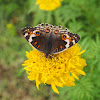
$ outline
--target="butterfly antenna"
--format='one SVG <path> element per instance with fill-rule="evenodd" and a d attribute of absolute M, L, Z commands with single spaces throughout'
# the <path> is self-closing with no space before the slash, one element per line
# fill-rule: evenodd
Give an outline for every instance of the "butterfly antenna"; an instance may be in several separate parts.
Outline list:
<path fill-rule="evenodd" d="M 45 55 L 44 53 L 40 58 L 39 60 Z"/>
<path fill-rule="evenodd" d="M 53 58 L 57 61 L 57 60 L 54 56 L 49 54 L 49 56 Z"/>

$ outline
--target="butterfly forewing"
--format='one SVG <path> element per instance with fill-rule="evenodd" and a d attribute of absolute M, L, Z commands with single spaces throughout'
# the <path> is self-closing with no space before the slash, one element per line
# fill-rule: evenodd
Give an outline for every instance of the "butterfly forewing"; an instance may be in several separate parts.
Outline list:
<path fill-rule="evenodd" d="M 44 30 L 39 31 L 41 30 L 38 28 L 37 29 L 33 27 L 33 28 L 28 27 L 23 29 L 22 30 L 23 34 L 26 39 L 32 47 L 33 47 L 41 52 L 44 52 L 45 50 L 45 45 L 46 41 L 45 34 Z M 36 36 L 36 31 L 38 33 Z M 39 33 L 40 31 L 40 35 L 38 35 Z"/>
<path fill-rule="evenodd" d="M 63 51 L 66 50 L 71 47 L 78 42 L 80 38 L 79 35 L 71 33 L 67 31 L 63 32 L 65 31 L 61 31 L 58 35 L 54 40 L 55 40 L 53 43 L 51 51 L 51 54 L 55 54 Z M 64 40 L 63 37 L 64 37 L 66 36 L 66 37 Z"/>

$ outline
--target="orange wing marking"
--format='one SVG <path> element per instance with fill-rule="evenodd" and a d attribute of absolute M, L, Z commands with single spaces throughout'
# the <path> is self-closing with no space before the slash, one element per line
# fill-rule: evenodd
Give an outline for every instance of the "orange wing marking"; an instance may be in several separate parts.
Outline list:
<path fill-rule="evenodd" d="M 39 44 L 37 48 L 41 47 L 40 46 Z"/>
<path fill-rule="evenodd" d="M 72 40 L 76 40 L 73 38 L 69 38 L 69 41 L 72 42 Z"/>
<path fill-rule="evenodd" d="M 37 43 L 36 41 L 34 44 L 34 47 Z"/>
<path fill-rule="evenodd" d="M 63 47 L 61 45 L 60 47 L 61 51 Z"/>
<path fill-rule="evenodd" d="M 27 32 L 31 34 L 28 34 L 29 36 L 33 34 L 33 33 L 29 31 Z"/>
<path fill-rule="evenodd" d="M 58 48 L 56 48 L 57 53 L 58 52 Z"/>

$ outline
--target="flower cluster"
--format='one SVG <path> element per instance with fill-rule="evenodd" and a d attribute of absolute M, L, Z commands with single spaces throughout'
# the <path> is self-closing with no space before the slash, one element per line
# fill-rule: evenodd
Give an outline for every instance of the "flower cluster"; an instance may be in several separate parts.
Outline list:
<path fill-rule="evenodd" d="M 81 74 L 82 75 L 86 75 L 84 71 L 82 71 L 84 66 L 86 66 L 87 65 L 85 59 L 81 58 L 81 55 L 84 51 L 85 53 L 85 50 L 81 51 L 80 50 L 80 46 L 76 44 L 67 50 L 58 54 L 52 55 L 55 57 L 47 58 L 44 56 L 42 55 L 45 53 L 42 53 L 34 49 L 32 51 L 28 52 L 25 53 L 27 53 L 26 55 L 28 59 L 29 60 L 24 61 L 24 62 L 23 66 L 27 66 L 23 69 L 25 69 L 28 75 L 28 79 L 31 81 L 36 80 L 36 85 L 39 90 L 39 84 L 41 84 L 42 83 L 51 85 L 52 89 L 57 93 L 59 93 L 58 88 L 57 90 L 56 86 L 61 87 L 66 86 L 70 87 L 71 86 L 75 86 L 75 79 L 80 79 L 77 77 Z"/>
<path fill-rule="evenodd" d="M 62 0 L 37 0 L 36 4 L 39 5 L 40 9 L 44 10 L 51 11 L 59 7 L 60 5 L 61 7 L 61 1 L 64 1 Z"/>

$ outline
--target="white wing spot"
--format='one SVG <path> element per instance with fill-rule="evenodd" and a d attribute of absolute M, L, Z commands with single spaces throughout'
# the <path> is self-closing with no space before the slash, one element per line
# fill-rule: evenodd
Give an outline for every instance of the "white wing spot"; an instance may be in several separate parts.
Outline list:
<path fill-rule="evenodd" d="M 32 37 L 36 37 L 36 35 L 34 34 L 32 34 L 29 39 L 29 43 L 30 42 L 34 41 L 32 39 Z"/>
<path fill-rule="evenodd" d="M 70 36 L 66 34 L 68 39 L 69 37 L 70 39 Z"/>
<path fill-rule="evenodd" d="M 74 43 L 72 44 L 75 44 L 75 40 L 71 41 Z"/>
<path fill-rule="evenodd" d="M 26 37 L 28 34 L 29 33 L 25 33 L 24 37 Z"/>
<path fill-rule="evenodd" d="M 68 43 L 65 45 L 67 49 L 69 47 L 69 43 L 70 43 L 69 39 L 63 40 Z"/>
<path fill-rule="evenodd" d="M 37 30 L 35 30 L 31 33 L 35 33 Z"/>

